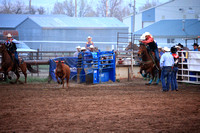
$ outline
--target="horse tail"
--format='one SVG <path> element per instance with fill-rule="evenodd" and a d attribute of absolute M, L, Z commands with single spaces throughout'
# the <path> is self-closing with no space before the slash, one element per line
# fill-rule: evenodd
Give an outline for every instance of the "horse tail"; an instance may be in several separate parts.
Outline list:
<path fill-rule="evenodd" d="M 28 72 L 34 73 L 38 73 L 38 71 L 32 68 L 32 66 L 30 64 L 26 63 L 27 69 L 30 71 Z"/>

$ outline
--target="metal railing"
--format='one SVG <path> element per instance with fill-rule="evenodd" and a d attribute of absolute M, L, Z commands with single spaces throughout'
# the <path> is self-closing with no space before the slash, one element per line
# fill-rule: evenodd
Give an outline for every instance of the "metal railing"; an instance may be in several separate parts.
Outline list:
<path fill-rule="evenodd" d="M 200 66 L 200 52 L 198 51 L 180 51 L 178 52 L 180 56 L 178 57 L 180 58 L 179 62 L 179 66 L 178 66 L 179 68 L 177 76 L 177 81 L 180 82 L 196 84 L 200 84 L 200 68 L 199 70 Z"/>

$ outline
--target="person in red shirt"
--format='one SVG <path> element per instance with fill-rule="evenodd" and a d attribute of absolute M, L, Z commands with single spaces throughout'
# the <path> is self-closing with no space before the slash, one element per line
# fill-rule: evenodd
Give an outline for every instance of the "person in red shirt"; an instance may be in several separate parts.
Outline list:
<path fill-rule="evenodd" d="M 140 40 L 140 42 L 148 46 L 147 48 L 149 53 L 150 52 L 153 51 L 155 54 L 155 58 L 156 62 L 159 62 L 160 61 L 158 49 L 156 42 L 155 42 L 153 37 L 152 36 L 149 32 L 146 32 L 142 35 L 145 36 L 145 40 Z"/>

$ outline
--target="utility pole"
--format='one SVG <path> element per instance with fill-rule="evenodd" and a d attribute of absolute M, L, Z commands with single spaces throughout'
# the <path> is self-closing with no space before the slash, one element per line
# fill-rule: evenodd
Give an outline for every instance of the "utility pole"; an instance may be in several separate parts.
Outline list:
<path fill-rule="evenodd" d="M 75 0 L 75 17 L 77 17 L 77 0 Z"/>
<path fill-rule="evenodd" d="M 136 15 L 135 10 L 136 4 L 136 0 L 134 0 L 133 11 L 133 26 L 132 24 L 133 28 L 132 26 L 132 32 L 135 32 L 135 13 Z"/>
<path fill-rule="evenodd" d="M 29 12 L 31 15 L 31 0 L 29 0 Z"/>
<path fill-rule="evenodd" d="M 106 17 L 108 17 L 108 0 L 106 0 Z"/>

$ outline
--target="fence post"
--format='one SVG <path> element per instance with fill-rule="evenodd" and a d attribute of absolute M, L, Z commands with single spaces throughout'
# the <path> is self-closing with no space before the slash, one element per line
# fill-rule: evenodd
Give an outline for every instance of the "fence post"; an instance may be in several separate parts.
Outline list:
<path fill-rule="evenodd" d="M 38 61 L 39 59 L 39 49 L 37 49 L 37 54 L 36 57 Z M 37 73 L 38 71 L 37 75 L 39 78 L 39 68 L 37 63 Z"/>

